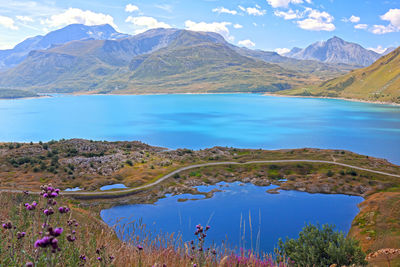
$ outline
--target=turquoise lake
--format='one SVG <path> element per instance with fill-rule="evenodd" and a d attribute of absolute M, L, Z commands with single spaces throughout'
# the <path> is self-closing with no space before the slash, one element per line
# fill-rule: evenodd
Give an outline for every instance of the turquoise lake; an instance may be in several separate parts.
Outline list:
<path fill-rule="evenodd" d="M 185 194 L 174 196 L 169 195 L 165 198 L 158 200 L 155 204 L 123 205 L 101 211 L 101 218 L 111 226 L 117 225 L 117 231 L 122 230 L 121 225 L 127 225 L 132 222 L 141 220 L 147 231 L 151 232 L 154 236 L 161 233 L 180 233 L 183 241 L 189 241 L 194 239 L 195 224 L 211 225 L 207 238 L 208 245 L 212 243 L 219 244 L 226 241 L 230 248 L 251 248 L 266 252 L 272 252 L 280 237 L 296 238 L 306 223 L 335 224 L 337 229 L 346 233 L 351 228 L 351 223 L 358 212 L 357 204 L 364 200 L 360 197 L 341 195 L 313 194 L 294 191 L 282 191 L 278 194 L 269 194 L 265 191 L 276 186 L 263 187 L 236 182 L 231 184 L 221 183 L 215 186 L 204 186 L 196 187 L 201 191 L 206 192 L 216 188 L 223 192 L 216 192 L 212 198 L 206 199 L 202 196 Z M 131 232 L 132 226 L 125 229 L 126 233 Z M 179 203 L 178 199 L 190 199 Z M 202 200 L 189 200 L 197 197 Z M 128 238 L 120 234 L 121 238 Z"/>
<path fill-rule="evenodd" d="M 206 95 L 162 95 L 120 96 L 108 95 L 80 96 L 62 95 L 50 98 L 11 100 L 0 100 L 0 141 L 45 141 L 64 138 L 82 138 L 100 140 L 139 140 L 149 144 L 171 148 L 184 148 L 198 149 L 216 146 L 229 146 L 243 148 L 261 148 L 270 149 L 310 147 L 344 149 L 367 155 L 384 158 L 400 165 L 400 107 L 384 105 L 361 103 L 330 99 L 290 98 L 266 96 L 255 94 L 232 94 Z"/>
<path fill-rule="evenodd" d="M 216 146 L 271 149 L 312 147 L 350 150 L 362 154 L 383 158 L 400 165 L 400 107 L 396 106 L 361 103 L 329 99 L 272 97 L 258 94 L 228 94 L 206 95 L 154 95 L 132 96 L 99 95 L 87 96 L 58 95 L 50 98 L 11 100 L 0 100 L 0 141 L 12 141 L 35 142 L 66 138 L 81 138 L 97 140 L 139 140 L 152 145 L 174 148 L 184 148 L 199 149 Z M 211 225 L 210 240 L 220 243 L 228 235 L 228 242 L 234 247 L 251 247 L 248 227 L 245 242 L 240 240 L 240 218 L 249 227 L 249 212 L 253 225 L 253 248 L 255 248 L 258 230 L 260 230 L 260 250 L 271 252 L 279 237 L 295 237 L 306 223 L 329 223 L 337 225 L 338 229 L 347 232 L 353 219 L 358 212 L 357 205 L 363 198 L 340 195 L 311 194 L 284 190 L 276 196 L 265 193 L 268 188 L 234 183 L 210 199 L 178 202 L 179 198 L 193 198 L 193 196 L 168 196 L 153 205 L 118 206 L 101 212 L 102 218 L 112 226 L 120 216 L 130 217 L 123 222 L 142 219 L 151 232 L 181 232 L 184 240 L 192 240 L 194 227 L 198 223 Z"/>

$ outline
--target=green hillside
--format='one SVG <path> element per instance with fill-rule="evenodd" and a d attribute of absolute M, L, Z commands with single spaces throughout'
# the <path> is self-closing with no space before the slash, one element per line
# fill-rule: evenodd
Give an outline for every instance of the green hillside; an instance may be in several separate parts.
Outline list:
<path fill-rule="evenodd" d="M 287 90 L 279 93 L 291 95 L 316 96 L 331 97 L 336 97 L 386 102 L 400 103 L 400 47 L 380 59 L 368 67 L 352 71 L 345 75 L 324 82 L 318 86 L 302 87 L 292 90 Z"/>
<path fill-rule="evenodd" d="M 0 87 L 0 99 L 12 99 L 21 98 L 34 97 L 38 97 L 37 93 L 25 91 L 21 90 L 9 89 L 1 89 Z"/>
<path fill-rule="evenodd" d="M 296 87 L 320 80 L 314 75 L 283 68 L 276 64 L 268 63 L 262 60 L 245 56 L 240 54 L 229 46 L 222 37 L 216 34 L 181 30 L 166 31 L 162 29 L 134 37 L 116 40 L 97 40 L 75 41 L 43 51 L 32 51 L 26 60 L 16 67 L 0 75 L 0 86 L 37 92 L 45 92 L 70 93 L 74 92 L 87 93 L 148 93 L 221 92 L 272 92 Z"/>

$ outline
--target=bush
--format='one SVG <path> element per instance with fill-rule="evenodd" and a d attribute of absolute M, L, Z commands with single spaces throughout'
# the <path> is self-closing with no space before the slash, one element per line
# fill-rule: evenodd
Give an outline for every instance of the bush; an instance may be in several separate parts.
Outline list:
<path fill-rule="evenodd" d="M 332 264 L 336 264 L 339 266 L 347 265 L 348 266 L 354 264 L 358 266 L 366 266 L 365 255 L 356 240 L 345 237 L 343 233 L 335 231 L 332 225 L 315 226 L 310 224 L 304 227 L 300 233 L 298 239 L 288 239 L 284 242 L 280 238 L 278 245 L 277 254 L 281 257 L 287 257 L 294 261 L 297 266 L 302 266 L 306 267 L 310 266 L 329 266 Z"/>

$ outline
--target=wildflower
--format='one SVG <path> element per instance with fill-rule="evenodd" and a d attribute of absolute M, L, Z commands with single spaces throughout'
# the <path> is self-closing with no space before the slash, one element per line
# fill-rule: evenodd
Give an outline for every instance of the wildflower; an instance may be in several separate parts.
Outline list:
<path fill-rule="evenodd" d="M 37 202 L 35 201 L 33 201 L 32 204 L 33 207 L 36 207 L 37 206 Z"/>
<path fill-rule="evenodd" d="M 45 209 L 44 212 L 45 215 L 48 216 L 52 215 L 54 212 L 55 211 L 51 208 L 47 209 Z"/>
<path fill-rule="evenodd" d="M 37 249 L 39 247 L 44 248 L 48 246 L 51 242 L 51 238 L 47 236 L 46 236 L 41 239 L 36 240 L 36 243 L 35 241 L 34 245 Z"/>
<path fill-rule="evenodd" d="M 113 261 L 115 257 L 113 256 L 109 256 L 110 261 Z"/>
<path fill-rule="evenodd" d="M 99 261 L 102 261 L 102 258 L 101 257 L 97 257 L 98 262 Z"/>
<path fill-rule="evenodd" d="M 24 265 L 27 267 L 33 267 L 34 266 L 32 262 L 28 262 Z"/>
<path fill-rule="evenodd" d="M 21 238 L 25 237 L 26 233 L 24 232 L 18 232 L 17 235 L 17 239 L 23 239 Z"/>
<path fill-rule="evenodd" d="M 68 234 L 67 239 L 69 242 L 74 242 L 76 239 L 76 237 L 71 235 L 69 235 Z"/>
<path fill-rule="evenodd" d="M 46 193 L 44 193 L 43 196 L 43 198 L 48 198 L 50 196 Z"/>
<path fill-rule="evenodd" d="M 71 210 L 67 207 L 59 207 L 58 210 L 61 214 L 67 213 Z"/>
<path fill-rule="evenodd" d="M 86 261 L 87 259 L 85 255 L 83 254 L 81 255 L 80 256 L 80 260 L 82 261 Z"/>
<path fill-rule="evenodd" d="M 6 222 L 8 223 L 4 223 L 3 222 L 2 227 L 7 230 L 8 229 L 12 229 L 12 223 L 10 222 Z"/>
<path fill-rule="evenodd" d="M 137 245 L 137 249 L 140 251 L 144 249 L 143 248 L 141 245 Z"/>
<path fill-rule="evenodd" d="M 58 240 L 55 238 L 54 237 L 51 241 L 51 245 L 53 249 L 57 249 L 58 247 Z"/>
<path fill-rule="evenodd" d="M 53 231 L 53 228 L 49 228 L 49 232 L 52 236 L 56 237 L 61 235 L 63 231 L 63 228 L 55 228 Z"/>
<path fill-rule="evenodd" d="M 55 192 L 51 192 L 53 193 L 50 193 L 49 197 L 52 198 L 54 198 L 58 196 L 59 195 Z"/>
<path fill-rule="evenodd" d="M 205 231 L 206 229 L 206 231 L 210 229 L 210 226 L 207 225 Z"/>

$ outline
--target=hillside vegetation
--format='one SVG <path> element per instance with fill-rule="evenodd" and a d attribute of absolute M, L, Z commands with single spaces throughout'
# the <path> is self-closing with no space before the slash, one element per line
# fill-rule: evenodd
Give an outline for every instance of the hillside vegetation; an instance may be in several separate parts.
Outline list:
<path fill-rule="evenodd" d="M 400 47 L 392 52 L 384 56 L 368 67 L 352 71 L 340 77 L 326 81 L 317 86 L 312 86 L 302 87 L 298 89 L 280 92 L 283 94 L 292 95 L 314 96 L 331 97 L 335 97 L 373 101 L 400 103 Z"/>
<path fill-rule="evenodd" d="M 274 92 L 311 84 L 343 73 L 355 67 L 343 64 L 329 64 L 310 60 L 306 61 L 283 57 L 274 52 L 257 51 L 238 47 L 228 43 L 223 37 L 215 33 L 205 32 L 197 32 L 175 29 L 154 29 L 138 35 L 111 40 L 74 40 L 45 49 L 31 51 L 19 65 L 0 74 L 0 87 L 46 93 L 104 93 L 127 94 L 164 93 L 242 92 Z"/>
<path fill-rule="evenodd" d="M 13 99 L 20 98 L 35 97 L 39 97 L 37 96 L 39 95 L 34 92 L 27 91 L 14 89 L 0 89 L 0 99 Z"/>

